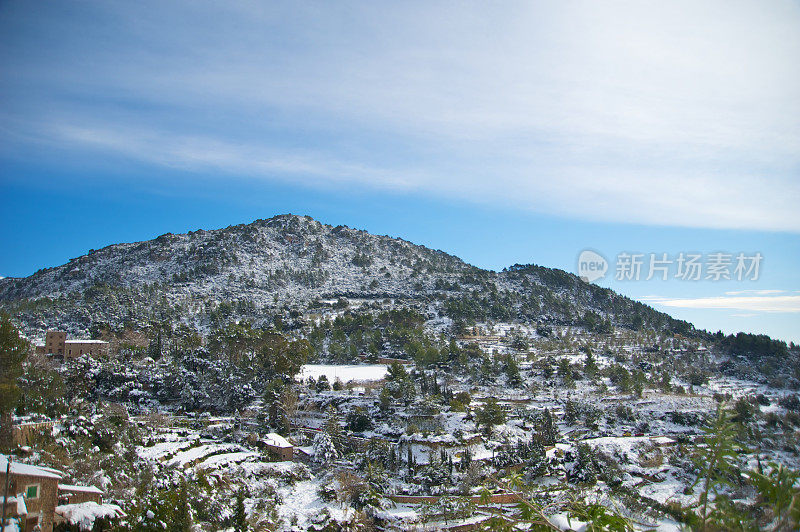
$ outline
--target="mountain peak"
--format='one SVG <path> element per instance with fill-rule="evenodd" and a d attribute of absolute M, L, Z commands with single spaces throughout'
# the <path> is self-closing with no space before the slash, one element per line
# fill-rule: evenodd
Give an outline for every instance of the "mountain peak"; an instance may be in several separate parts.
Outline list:
<path fill-rule="evenodd" d="M 380 306 L 386 298 L 452 318 L 511 320 L 573 324 L 611 324 L 634 327 L 647 325 L 690 332 L 691 326 L 602 288 L 585 283 L 567 272 L 533 265 L 516 265 L 500 273 L 477 268 L 454 256 L 394 237 L 374 235 L 362 230 L 323 224 L 306 215 L 284 214 L 215 230 L 197 230 L 182 234 L 167 233 L 148 241 L 111 245 L 21 279 L 8 279 L 0 283 L 0 305 L 20 312 L 35 330 L 58 325 L 41 317 L 46 312 L 68 322 L 81 314 L 77 328 L 87 329 L 96 322 L 122 325 L 127 320 L 149 321 L 154 313 L 184 315 L 199 325 L 210 323 L 221 304 L 231 308 L 228 318 L 257 320 L 286 308 L 308 310 L 321 301 L 345 297 Z M 24 308 L 37 308 L 26 314 Z"/>

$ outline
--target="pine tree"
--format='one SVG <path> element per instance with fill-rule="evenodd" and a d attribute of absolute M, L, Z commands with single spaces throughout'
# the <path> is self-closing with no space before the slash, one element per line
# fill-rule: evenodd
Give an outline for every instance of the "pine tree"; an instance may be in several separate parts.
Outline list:
<path fill-rule="evenodd" d="M 326 412 L 326 418 L 323 430 L 329 437 L 337 452 L 338 453 L 342 453 L 344 446 L 344 439 L 342 433 L 338 414 L 334 406 L 330 405 Z"/>
<path fill-rule="evenodd" d="M 476 410 L 475 419 L 475 423 L 478 427 L 482 426 L 484 431 L 487 435 L 491 433 L 494 426 L 499 425 L 505 422 L 506 418 L 505 412 L 502 409 L 495 398 L 489 398 L 485 401 L 484 405 Z"/>
<path fill-rule="evenodd" d="M 591 349 L 587 348 L 584 366 L 584 370 L 587 376 L 592 377 L 597 373 L 598 368 L 596 363 Z"/>
<path fill-rule="evenodd" d="M 339 458 L 339 454 L 328 433 L 322 432 L 315 437 L 314 446 L 314 461 L 321 463 L 329 463 Z"/>
<path fill-rule="evenodd" d="M 549 409 L 546 408 L 542 415 L 542 423 L 539 432 L 539 436 L 543 445 L 548 446 L 554 446 L 558 436 L 554 421 Z"/>
<path fill-rule="evenodd" d="M 700 473 L 692 487 L 700 485 L 702 489 L 695 513 L 696 522 L 690 523 L 693 527 L 703 531 L 710 529 L 719 529 L 719 524 L 725 520 L 727 508 L 723 507 L 727 496 L 721 493 L 722 488 L 731 485 L 731 479 L 739 476 L 736 461 L 741 448 L 736 441 L 736 427 L 725 410 L 719 405 L 716 414 L 712 420 L 703 428 L 706 433 L 705 440 L 705 446 L 699 447 L 692 459 Z"/>
<path fill-rule="evenodd" d="M 760 501 L 769 511 L 767 519 L 771 518 L 773 526 L 771 530 L 798 530 L 800 526 L 800 488 L 796 487 L 800 472 L 785 468 L 782 464 L 770 463 L 768 473 L 764 472 L 759 459 L 759 471 L 751 471 L 747 474 L 759 494 Z"/>
<path fill-rule="evenodd" d="M 234 532 L 247 532 L 249 529 L 249 525 L 247 521 L 244 503 L 244 492 L 243 488 L 240 488 L 237 493 L 236 498 L 233 519 L 233 524 Z"/>
<path fill-rule="evenodd" d="M 568 399 L 565 404 L 565 408 L 564 419 L 566 423 L 571 424 L 575 423 L 578 418 L 578 408 L 576 403 L 572 400 Z"/>
<path fill-rule="evenodd" d="M 19 398 L 20 392 L 17 382 L 23 371 L 22 364 L 26 357 L 29 350 L 29 344 L 20 334 L 7 315 L 1 315 L 0 320 L 0 449 L 8 449 L 13 445 L 12 424 L 12 413 Z"/>
<path fill-rule="evenodd" d="M 192 528 L 192 522 L 188 500 L 187 487 L 186 481 L 183 480 L 174 498 L 174 512 L 170 530 L 176 532 L 189 532 Z"/>
<path fill-rule="evenodd" d="M 157 331 L 155 337 L 150 339 L 148 347 L 148 355 L 155 360 L 159 360 L 162 354 L 162 339 L 161 326 L 158 324 L 154 324 L 154 327 L 157 327 Z"/>

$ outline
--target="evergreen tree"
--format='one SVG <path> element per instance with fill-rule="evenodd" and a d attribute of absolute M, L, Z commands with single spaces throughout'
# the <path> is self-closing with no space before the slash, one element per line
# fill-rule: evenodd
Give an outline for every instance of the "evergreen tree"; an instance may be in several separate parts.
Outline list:
<path fill-rule="evenodd" d="M 316 390 L 319 392 L 332 390 L 327 376 L 323 374 L 319 378 L 316 385 Z"/>
<path fill-rule="evenodd" d="M 671 391 L 672 389 L 670 372 L 665 368 L 661 373 L 661 375 L 658 384 L 659 389 L 663 392 L 667 393 Z"/>
<path fill-rule="evenodd" d="M 463 453 L 461 463 L 463 470 L 467 470 L 472 461 L 472 453 L 470 449 L 471 448 L 466 448 Z"/>
<path fill-rule="evenodd" d="M 323 430 L 328 435 L 331 442 L 339 453 L 344 450 L 344 438 L 341 429 L 338 413 L 334 405 L 330 405 L 326 412 L 326 418 Z"/>
<path fill-rule="evenodd" d="M 155 337 L 151 338 L 148 347 L 148 355 L 155 360 L 160 360 L 163 351 L 162 334 L 161 329 L 162 328 L 158 327 Z"/>
<path fill-rule="evenodd" d="M 491 434 L 493 427 L 504 423 L 506 419 L 505 413 L 494 398 L 488 398 L 484 404 L 476 410 L 475 419 L 475 423 L 477 427 L 483 427 L 484 432 L 487 434 Z"/>
<path fill-rule="evenodd" d="M 588 377 L 593 377 L 597 373 L 598 367 L 594 358 L 591 348 L 587 348 L 585 360 L 584 365 L 584 371 Z"/>
<path fill-rule="evenodd" d="M 728 499 L 726 494 L 722 493 L 722 488 L 732 485 L 732 479 L 739 477 L 737 459 L 741 448 L 736 441 L 736 426 L 722 407 L 718 406 L 716 416 L 703 428 L 706 433 L 704 446 L 697 448 L 692 460 L 700 473 L 692 487 L 700 485 L 702 490 L 696 508 L 691 528 L 703 531 L 710 530 L 725 529 L 726 511 L 730 508 L 725 504 Z"/>
<path fill-rule="evenodd" d="M 639 370 L 635 370 L 632 375 L 633 391 L 637 398 L 641 398 L 643 394 L 644 389 L 646 382 L 646 377 L 643 371 Z"/>
<path fill-rule="evenodd" d="M 322 432 L 315 437 L 313 449 L 314 449 L 314 460 L 319 463 L 329 463 L 339 458 L 339 454 L 328 433 Z"/>
<path fill-rule="evenodd" d="M 569 424 L 573 424 L 577 421 L 579 416 L 578 407 L 574 400 L 568 399 L 565 404 L 564 413 L 564 421 Z"/>
<path fill-rule="evenodd" d="M 190 532 L 192 528 L 192 522 L 190 509 L 188 499 L 186 480 L 183 480 L 177 492 L 174 497 L 174 512 L 172 522 L 170 526 L 170 530 L 176 532 Z"/>
<path fill-rule="evenodd" d="M 237 492 L 233 517 L 233 524 L 234 532 L 247 532 L 249 529 L 249 525 L 247 521 L 244 503 L 244 491 L 241 487 Z"/>
<path fill-rule="evenodd" d="M 545 379 L 549 379 L 553 376 L 554 370 L 553 368 L 554 362 L 551 357 L 547 357 L 541 359 L 538 364 L 542 371 L 542 375 Z"/>
<path fill-rule="evenodd" d="M 556 440 L 558 437 L 558 432 L 549 409 L 546 408 L 542 415 L 542 419 L 538 434 L 542 444 L 545 446 L 551 446 L 555 445 Z"/>
<path fill-rule="evenodd" d="M 781 464 L 770 463 L 768 474 L 761 471 L 752 471 L 748 473 L 749 478 L 759 493 L 759 502 L 769 510 L 767 519 L 771 519 L 772 530 L 800 530 L 800 488 L 797 481 L 800 477 L 800 473 L 786 468 Z"/>
<path fill-rule="evenodd" d="M 572 376 L 572 369 L 569 362 L 566 358 L 561 358 L 558 363 L 557 375 L 563 379 L 561 380 L 566 380 L 567 378 Z"/>
<path fill-rule="evenodd" d="M 404 365 L 398 362 L 392 362 L 387 369 L 387 374 L 385 378 L 386 381 L 400 381 L 404 380 L 408 377 L 408 373 L 405 368 Z"/>
<path fill-rule="evenodd" d="M 508 384 L 513 387 L 519 387 L 522 383 L 522 378 L 520 373 L 519 366 L 517 362 L 512 355 L 508 354 L 503 359 L 503 368 Z"/>
<path fill-rule="evenodd" d="M 594 484 L 599 476 L 601 469 L 594 451 L 590 446 L 581 443 L 572 451 L 567 451 L 567 474 L 570 481 L 583 483 Z"/>
<path fill-rule="evenodd" d="M 23 372 L 22 364 L 26 357 L 29 350 L 29 344 L 20 334 L 7 315 L 1 315 L 0 320 L 0 449 L 8 449 L 13 445 L 12 422 L 12 414 L 21 392 L 16 382 Z"/>

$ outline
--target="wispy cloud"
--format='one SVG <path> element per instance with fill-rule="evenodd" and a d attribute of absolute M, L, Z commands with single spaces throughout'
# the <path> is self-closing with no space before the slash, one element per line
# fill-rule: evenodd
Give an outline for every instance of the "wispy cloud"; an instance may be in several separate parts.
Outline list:
<path fill-rule="evenodd" d="M 237 143 L 227 142 L 213 137 L 165 135 L 157 131 L 102 127 L 89 128 L 69 126 L 53 127 L 53 141 L 60 143 L 80 144 L 86 147 L 114 152 L 159 165 L 190 170 L 214 170 L 224 175 L 267 176 L 277 179 L 291 180 L 301 176 L 313 184 L 359 183 L 366 184 L 378 179 L 381 187 L 399 190 L 414 188 L 415 177 L 377 166 L 369 166 L 336 159 L 325 154 L 304 149 L 276 149 L 266 144 Z"/>
<path fill-rule="evenodd" d="M 716 297 L 688 298 L 681 299 L 677 298 L 649 298 L 648 302 L 659 306 L 675 308 L 696 309 L 720 309 L 774 313 L 800 313 L 800 296 L 718 296 Z"/>
<path fill-rule="evenodd" d="M 725 293 L 726 296 L 747 295 L 774 295 L 779 294 L 786 293 L 786 290 L 770 289 L 747 289 L 749 290 L 727 291 Z"/>
<path fill-rule="evenodd" d="M 290 3 L 84 3 L 80 9 L 66 10 L 53 3 L 30 11 L 23 3 L 8 7 L 0 22 L 0 59 L 15 75 L 0 78 L 0 116 L 7 153 L 42 153 L 42 144 L 58 138 L 95 156 L 130 157 L 170 168 L 333 186 L 356 182 L 369 187 L 419 192 L 588 219 L 668 225 L 800 231 L 798 169 L 800 148 L 800 72 L 794 65 L 800 54 L 800 7 L 794 2 L 688 2 L 596 3 L 510 3 L 499 9 L 481 4 Z"/>

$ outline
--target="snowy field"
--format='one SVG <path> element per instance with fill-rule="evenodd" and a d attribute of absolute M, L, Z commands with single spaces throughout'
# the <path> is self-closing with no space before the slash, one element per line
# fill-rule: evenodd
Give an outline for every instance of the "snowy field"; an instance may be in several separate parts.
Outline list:
<path fill-rule="evenodd" d="M 326 375 L 329 382 L 333 383 L 337 378 L 344 383 L 351 381 L 365 382 L 372 381 L 377 381 L 383 379 L 387 372 L 387 366 L 382 364 L 366 365 L 319 365 L 309 364 L 303 366 L 298 377 L 304 381 L 310 377 L 317 379 L 322 375 Z"/>

